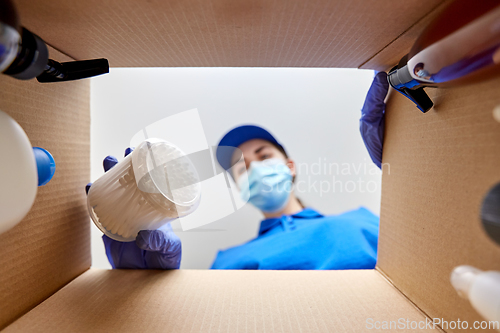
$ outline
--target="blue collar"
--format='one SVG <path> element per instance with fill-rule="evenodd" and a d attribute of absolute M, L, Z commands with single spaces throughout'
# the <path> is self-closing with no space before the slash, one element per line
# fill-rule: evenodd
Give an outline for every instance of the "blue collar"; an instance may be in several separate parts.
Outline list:
<path fill-rule="evenodd" d="M 258 235 L 260 236 L 271 229 L 278 225 L 282 223 L 283 219 L 287 217 L 287 215 L 284 215 L 279 218 L 272 218 L 266 219 L 261 222 L 259 231 Z M 323 215 L 316 211 L 310 208 L 306 208 L 301 211 L 297 213 L 289 216 L 295 219 L 295 218 L 306 219 L 312 219 L 316 218 L 323 217 Z"/>

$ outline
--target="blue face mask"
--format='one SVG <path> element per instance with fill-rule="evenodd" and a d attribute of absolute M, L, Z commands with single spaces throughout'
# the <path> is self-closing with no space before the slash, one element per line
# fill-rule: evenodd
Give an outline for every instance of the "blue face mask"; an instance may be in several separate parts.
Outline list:
<path fill-rule="evenodd" d="M 423 69 L 419 69 L 421 70 L 417 71 L 416 75 L 420 78 L 424 78 L 429 76 L 429 72 Z"/>
<path fill-rule="evenodd" d="M 292 187 L 292 175 L 290 170 L 286 165 L 283 160 L 275 158 L 259 161 L 252 161 L 246 175 L 243 175 L 237 182 L 242 200 L 249 202 L 262 211 L 266 213 L 273 213 L 282 210 L 288 202 Z"/>

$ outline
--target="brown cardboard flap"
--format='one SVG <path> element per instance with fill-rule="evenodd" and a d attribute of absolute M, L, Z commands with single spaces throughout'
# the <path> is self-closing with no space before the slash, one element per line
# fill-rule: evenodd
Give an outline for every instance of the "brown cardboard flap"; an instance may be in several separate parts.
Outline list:
<path fill-rule="evenodd" d="M 403 1 L 385 0 L 313 0 L 309 1 L 291 0 L 212 0 L 202 1 L 192 0 L 174 1 L 154 0 L 146 1 L 126 0 L 122 1 L 38 0 L 16 0 L 24 26 L 38 34 L 50 44 L 77 59 L 108 58 L 112 67 L 182 67 L 186 66 L 205 67 L 359 67 L 406 31 L 443 1 L 439 0 L 407 0 Z M 379 63 L 373 62 L 373 68 L 378 67 Z"/>
<path fill-rule="evenodd" d="M 393 66 L 397 65 L 402 57 L 408 54 L 413 45 L 416 40 L 427 26 L 434 19 L 453 1 L 451 0 L 446 0 L 434 7 L 422 19 L 417 22 L 406 31 L 385 47 L 372 58 L 359 67 L 363 69 L 374 69 L 380 71 L 389 71 Z"/>
<path fill-rule="evenodd" d="M 378 268 L 384 272 L 393 283 L 431 318 L 443 318 L 448 321 L 459 318 L 472 324 L 474 320 L 482 320 L 467 301 L 458 296 L 449 281 L 450 273 L 455 266 L 465 264 L 475 266 L 483 270 L 500 270 L 500 246 L 493 242 L 483 230 L 480 218 L 481 202 L 487 191 L 500 180 L 500 123 L 494 120 L 492 112 L 494 107 L 500 104 L 500 77 L 489 81 L 464 87 L 443 89 L 426 89 L 436 106 L 427 113 L 422 115 L 415 105 L 396 91 L 392 91 L 387 106 L 386 131 L 384 144 L 383 163 L 390 164 L 390 176 L 385 172 L 383 176 Z"/>
<path fill-rule="evenodd" d="M 56 172 L 51 182 L 38 189 L 36 200 L 30 212 L 20 224 L 0 236 L 0 294 L 2 298 L 0 305 L 0 329 L 16 319 L 44 300 L 81 273 L 90 267 L 90 232 L 84 187 L 89 180 L 90 136 L 89 80 L 61 83 L 39 83 L 35 80 L 21 81 L 2 75 L 0 79 L 0 109 L 16 119 L 26 132 L 33 146 L 37 146 L 50 150 L 56 162 Z M 49 56 L 60 61 L 72 60 L 51 48 Z"/>
<path fill-rule="evenodd" d="M 367 319 L 372 317 L 376 321 L 397 321 L 402 318 L 412 321 L 425 321 L 425 317 L 414 307 L 375 270 L 331 271 L 275 271 L 195 270 L 154 271 L 146 270 L 104 270 L 90 269 L 47 300 L 7 328 L 6 333 L 19 331 L 56 332 L 188 332 L 228 331 L 261 332 L 267 331 L 300 332 L 366 332 Z M 418 332 L 410 329 L 403 332 Z"/>

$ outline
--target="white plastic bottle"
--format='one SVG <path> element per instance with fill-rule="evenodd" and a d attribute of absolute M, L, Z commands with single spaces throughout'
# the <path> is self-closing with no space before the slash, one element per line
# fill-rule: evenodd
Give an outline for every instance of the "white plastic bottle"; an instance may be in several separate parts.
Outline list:
<path fill-rule="evenodd" d="M 463 265 L 455 268 L 451 275 L 451 283 L 461 297 L 468 299 L 475 310 L 487 320 L 500 322 L 500 272 L 494 271 L 487 271 L 485 272 L 471 266 Z"/>
<path fill-rule="evenodd" d="M 55 163 L 52 155 L 42 148 L 32 147 L 27 135 L 21 127 L 15 120 L 5 113 L 0 110 L 0 153 L 1 157 L 0 170 L 0 234 L 12 228 L 24 218 L 31 208 L 34 202 L 37 192 L 38 187 L 46 184 L 53 177 L 55 170 Z"/>
<path fill-rule="evenodd" d="M 173 144 L 163 140 L 151 138 L 143 142 L 131 153 L 93 183 L 89 190 L 87 200 L 89 213 L 96 226 L 105 234 L 112 239 L 123 242 L 135 241 L 137 235 L 140 230 L 157 229 L 176 218 L 186 216 L 196 210 L 199 204 L 201 196 L 201 187 L 196 169 L 188 156 Z"/>

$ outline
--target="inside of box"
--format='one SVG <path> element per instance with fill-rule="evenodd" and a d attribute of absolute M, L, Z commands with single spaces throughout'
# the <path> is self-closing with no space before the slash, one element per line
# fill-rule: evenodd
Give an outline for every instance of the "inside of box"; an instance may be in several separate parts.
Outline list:
<path fill-rule="evenodd" d="M 56 173 L 49 184 L 39 188 L 34 205 L 26 217 L 14 228 L 0 235 L 0 293 L 2 297 L 0 304 L 0 329 L 25 313 L 61 288 L 77 276 L 89 268 L 91 262 L 90 253 L 90 230 L 84 189 L 90 178 L 90 84 L 89 80 L 64 83 L 39 84 L 36 80 L 22 81 L 3 75 L 0 78 L 0 109 L 8 114 L 18 122 L 27 134 L 33 146 L 41 147 L 50 151 L 56 161 Z M 70 61 L 70 58 L 51 48 L 50 56 L 59 61 Z"/>
<path fill-rule="evenodd" d="M 16 0 L 23 23 L 29 29 L 38 34 L 51 45 L 76 59 L 86 59 L 106 57 L 112 67 L 324 67 L 357 68 L 366 63 L 365 68 L 378 69 L 395 65 L 391 62 L 395 57 L 397 62 L 406 53 L 423 26 L 415 24 L 425 20 L 442 5 L 451 2 L 444 0 L 407 0 L 403 2 L 384 0 L 375 1 L 353 0 L 316 0 L 304 2 L 299 0 L 249 0 L 241 1 L 221 0 L 199 1 L 195 0 L 175 1 L 152 0 L 139 2 L 132 0 L 115 1 L 41 0 L 35 2 L 28 0 Z M 396 45 L 392 47 L 390 53 L 393 58 L 388 59 L 384 49 L 397 41 Z M 406 32 L 410 32 L 403 43 L 398 40 Z"/>
<path fill-rule="evenodd" d="M 315 331 L 360 332 L 370 326 L 381 327 L 385 322 L 395 328 L 401 318 L 416 323 L 425 322 L 425 316 L 396 290 L 376 270 L 328 271 L 287 271 L 195 270 L 158 271 L 136 270 L 105 270 L 91 269 L 80 276 L 39 306 L 8 327 L 4 332 L 35 331 L 41 329 L 50 332 L 136 331 L 159 332 L 172 331 L 176 332 L 239 331 L 263 332 L 268 331 L 294 331 L 311 332 Z"/>
<path fill-rule="evenodd" d="M 489 239 L 480 224 L 479 213 L 482 198 L 491 187 L 500 181 L 500 123 L 493 121 L 492 110 L 500 101 L 496 88 L 500 79 L 457 88 L 427 90 L 436 107 L 424 115 L 407 99 L 393 91 L 388 101 L 383 163 L 390 164 L 390 173 L 383 176 L 378 270 L 317 272 L 180 271 L 166 272 L 88 270 L 90 266 L 89 222 L 83 188 L 89 179 L 89 81 L 40 85 L 35 81 L 24 82 L 0 76 L 0 108 L 20 122 L 33 144 L 52 151 L 57 161 L 57 174 L 48 187 L 41 188 L 33 209 L 20 224 L 0 237 L 0 290 L 4 300 L 0 305 L 0 329 L 22 317 L 9 328 L 14 331 L 42 326 L 50 331 L 76 326 L 80 329 L 128 327 L 139 330 L 146 321 L 157 331 L 170 326 L 182 329 L 226 328 L 243 325 L 257 329 L 299 327 L 305 331 L 335 327 L 339 331 L 364 330 L 367 318 L 384 320 L 433 317 L 449 320 L 482 320 L 467 302 L 459 298 L 449 283 L 449 274 L 455 265 L 466 264 L 489 270 L 500 270 L 500 248 Z M 112 66 L 282 66 L 389 68 L 404 55 L 427 22 L 450 1 L 432 0 L 396 2 L 336 1 L 319 0 L 307 5 L 297 1 L 249 1 L 238 3 L 226 0 L 169 2 L 36 1 L 16 0 L 23 24 L 58 49 L 76 59 L 107 57 Z M 71 58 L 51 48 L 51 57 L 61 61 Z"/>
<path fill-rule="evenodd" d="M 386 112 L 386 126 L 383 159 L 390 167 L 390 174 L 384 173 L 382 184 L 382 196 L 378 267 L 402 292 L 432 318 L 444 318 L 448 320 L 466 320 L 470 323 L 481 318 L 472 308 L 467 300 L 460 298 L 450 283 L 450 273 L 458 265 L 471 265 L 483 270 L 500 270 L 500 246 L 490 239 L 483 227 L 480 215 L 483 198 L 491 188 L 500 182 L 500 123 L 493 118 L 493 109 L 500 104 L 498 89 L 500 78 L 468 86 L 444 89 L 426 89 L 435 104 L 434 108 L 424 115 L 407 98 L 394 91 L 390 95 Z"/>

